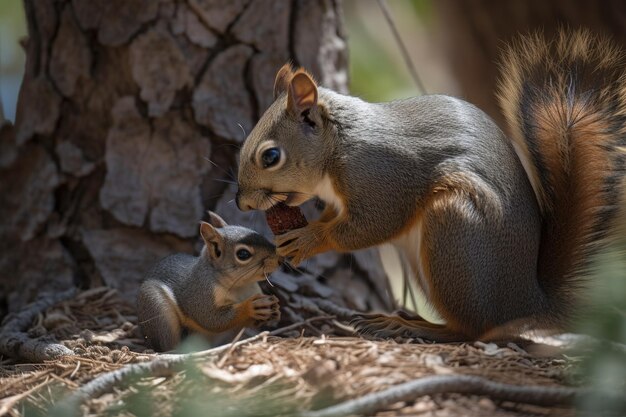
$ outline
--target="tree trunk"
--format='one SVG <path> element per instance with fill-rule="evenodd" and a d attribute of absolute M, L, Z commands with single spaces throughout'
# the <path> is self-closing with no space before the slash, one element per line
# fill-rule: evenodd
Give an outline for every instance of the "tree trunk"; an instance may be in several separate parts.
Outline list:
<path fill-rule="evenodd" d="M 495 97 L 496 82 L 499 73 L 497 65 L 501 48 L 512 39 L 520 34 L 538 30 L 543 31 L 547 37 L 552 37 L 561 28 L 589 28 L 593 33 L 607 35 L 626 48 L 626 2 L 619 0 L 594 1 L 576 0 L 535 0 L 513 1 L 475 0 L 442 0 L 434 2 L 438 10 L 442 35 L 450 64 L 459 82 L 463 98 L 477 105 L 502 125 L 503 121 Z"/>
<path fill-rule="evenodd" d="M 274 72 L 288 60 L 307 67 L 323 85 L 345 92 L 347 87 L 347 54 L 339 1 L 292 0 L 25 0 L 29 32 L 25 78 L 19 96 L 16 125 L 0 127 L 0 193 L 2 197 L 0 235 L 0 282 L 6 310 L 14 312 L 44 289 L 59 290 L 74 286 L 84 288 L 105 284 L 133 299 L 141 277 L 156 259 L 173 252 L 199 250 L 198 223 L 208 209 L 214 209 L 229 222 L 248 225 L 268 233 L 261 214 L 239 213 L 232 202 L 234 187 L 225 183 L 235 169 L 238 147 L 264 110 L 271 104 Z M 328 254 L 311 260 L 304 266 L 311 276 L 296 280 L 279 271 L 276 279 L 295 292 L 312 279 L 314 296 L 330 296 L 348 307 L 367 309 L 388 306 L 379 262 L 368 252 L 353 255 Z"/>

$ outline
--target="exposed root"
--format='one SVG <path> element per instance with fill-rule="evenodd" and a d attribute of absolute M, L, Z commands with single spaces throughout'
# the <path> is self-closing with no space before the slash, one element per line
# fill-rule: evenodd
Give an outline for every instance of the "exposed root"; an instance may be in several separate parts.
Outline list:
<path fill-rule="evenodd" d="M 79 388 L 63 400 L 53 409 L 66 415 L 80 415 L 80 405 L 89 399 L 97 397 L 116 388 L 126 387 L 132 380 L 149 376 L 156 377 L 168 376 L 173 374 L 179 365 L 188 360 L 204 357 L 209 358 L 242 345 L 267 337 L 269 333 L 264 332 L 249 338 L 233 343 L 202 351 L 185 354 L 163 354 L 148 362 L 133 363 L 99 376 Z"/>
<path fill-rule="evenodd" d="M 45 293 L 41 298 L 25 307 L 21 312 L 8 315 L 3 322 L 2 330 L 0 330 L 0 353 L 13 358 L 37 363 L 51 360 L 64 355 L 74 355 L 73 351 L 62 345 L 53 342 L 51 338 L 45 336 L 36 338 L 32 338 L 26 331 L 31 326 L 34 319 L 48 308 L 58 303 L 73 298 L 77 290 L 73 288 L 67 291 L 56 293 Z"/>
<path fill-rule="evenodd" d="M 547 406 L 570 404 L 576 399 L 589 394 L 589 390 L 577 388 L 536 386 L 521 386 L 491 381 L 483 377 L 464 375 L 437 375 L 425 377 L 394 386 L 386 390 L 369 394 L 359 398 L 353 399 L 319 410 L 300 413 L 298 417 L 338 417 L 374 413 L 395 403 L 403 401 L 410 401 L 421 396 L 448 393 L 457 393 L 473 395 L 489 396 L 493 398 L 515 402 Z"/>

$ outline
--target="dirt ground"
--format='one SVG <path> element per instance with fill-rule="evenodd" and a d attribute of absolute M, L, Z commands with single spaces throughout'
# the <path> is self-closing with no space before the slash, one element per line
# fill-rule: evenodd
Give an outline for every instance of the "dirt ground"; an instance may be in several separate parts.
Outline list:
<path fill-rule="evenodd" d="M 248 343 L 210 355 L 187 361 L 165 376 L 151 375 L 133 379 L 128 383 L 89 399 L 81 408 L 83 415 L 137 416 L 271 416 L 291 413 L 297 410 L 320 408 L 428 375 L 476 375 L 511 384 L 539 386 L 569 386 L 578 384 L 577 359 L 561 355 L 550 357 L 534 357 L 518 346 L 499 347 L 491 344 L 423 344 L 368 340 L 354 336 L 334 336 L 346 333 L 346 326 L 328 317 L 320 317 L 290 328 L 276 336 L 266 334 Z M 137 327 L 134 307 L 122 301 L 114 289 L 100 288 L 80 293 L 72 299 L 50 308 L 36 319 L 29 332 L 34 336 L 50 334 L 76 354 L 41 364 L 16 363 L 9 359 L 2 360 L 0 372 L 0 415 L 20 416 L 43 415 L 64 415 L 59 407 L 68 393 L 100 375 L 133 363 L 153 360 L 157 356 L 144 346 Z M 378 411 L 375 416 L 573 416 L 577 411 L 571 407 L 541 407 L 496 400 L 485 396 L 468 396 L 457 394 L 439 394 L 417 398 L 410 402 L 399 402 Z"/>

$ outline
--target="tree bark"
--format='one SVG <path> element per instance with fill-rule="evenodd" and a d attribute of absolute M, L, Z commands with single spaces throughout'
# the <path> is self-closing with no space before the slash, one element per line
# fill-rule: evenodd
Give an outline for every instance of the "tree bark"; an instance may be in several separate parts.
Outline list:
<path fill-rule="evenodd" d="M 109 285 L 133 300 L 141 277 L 156 259 L 174 252 L 198 251 L 197 225 L 207 209 L 216 209 L 227 221 L 254 227 L 270 235 L 260 214 L 240 214 L 232 202 L 234 187 L 224 183 L 235 170 L 238 147 L 272 100 L 273 77 L 278 68 L 288 60 L 307 67 L 324 86 L 347 91 L 347 54 L 340 4 L 335 0 L 25 0 L 29 33 L 25 76 L 19 97 L 15 126 L 0 126 L 0 194 L 3 200 L 0 210 L 0 283 L 5 311 L 16 311 L 43 290 Z M 368 252 L 354 255 L 327 254 L 311 260 L 304 266 L 310 276 L 297 281 L 282 271 L 276 279 L 295 292 L 308 285 L 315 296 L 331 296 L 339 303 L 359 310 L 389 306 L 379 262 Z"/>

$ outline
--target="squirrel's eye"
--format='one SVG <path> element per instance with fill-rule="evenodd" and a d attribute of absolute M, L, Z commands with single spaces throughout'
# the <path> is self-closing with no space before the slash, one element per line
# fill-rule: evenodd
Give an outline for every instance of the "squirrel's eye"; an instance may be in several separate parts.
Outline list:
<path fill-rule="evenodd" d="M 244 261 L 249 259 L 252 255 L 247 249 L 239 249 L 236 253 L 237 258 L 240 260 Z"/>
<path fill-rule="evenodd" d="M 279 148 L 274 147 L 264 150 L 261 156 L 261 161 L 263 165 L 263 168 L 267 168 L 271 167 L 275 165 L 279 162 L 281 156 L 281 152 Z"/>

